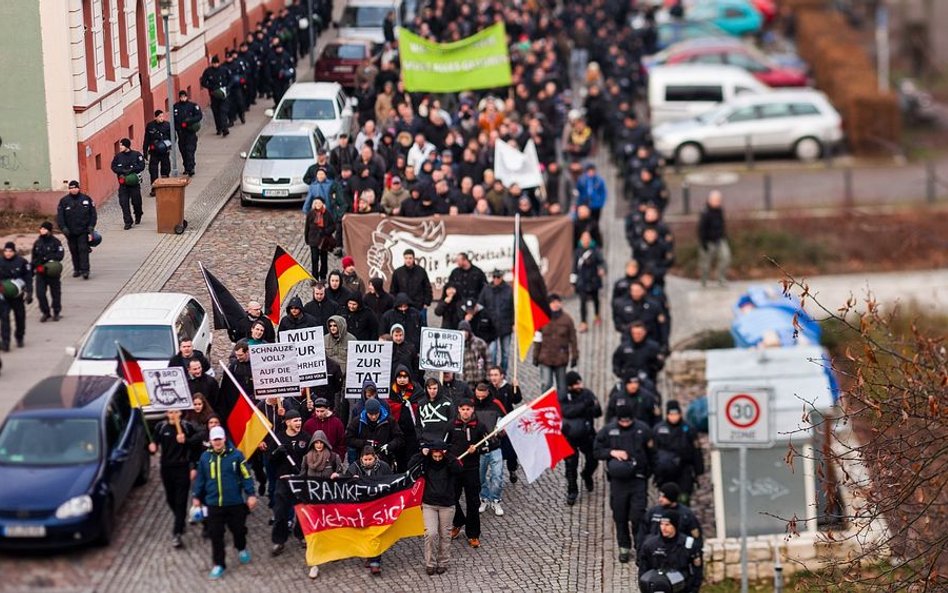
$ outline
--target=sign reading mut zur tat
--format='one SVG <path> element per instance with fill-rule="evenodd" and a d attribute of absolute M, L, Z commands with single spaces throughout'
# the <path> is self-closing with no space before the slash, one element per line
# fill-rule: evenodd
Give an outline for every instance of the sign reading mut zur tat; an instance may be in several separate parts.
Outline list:
<path fill-rule="evenodd" d="M 435 371 L 463 373 L 464 335 L 462 331 L 443 329 L 439 328 L 423 327 L 421 333 L 421 345 L 419 355 L 419 365 L 421 369 Z"/>
<path fill-rule="evenodd" d="M 255 397 L 259 399 L 300 396 L 300 384 L 296 345 L 292 343 L 250 345 L 250 358 Z"/>
<path fill-rule="evenodd" d="M 359 341 L 353 340 L 348 342 L 345 393 L 346 399 L 360 399 L 362 391 L 362 387 L 365 380 L 370 380 L 376 384 L 378 398 L 382 399 L 388 396 L 391 382 L 392 342 L 366 341 Z"/>
<path fill-rule="evenodd" d="M 720 448 L 739 447 L 767 447 L 772 445 L 774 440 L 771 424 L 772 391 L 765 388 L 723 388 L 712 392 L 710 411 L 710 440 L 713 445 Z"/>
<path fill-rule="evenodd" d="M 316 327 L 281 331 L 279 335 L 280 343 L 295 344 L 297 351 L 297 358 L 300 387 L 313 387 L 328 384 L 327 368 L 323 328 L 320 325 Z"/>

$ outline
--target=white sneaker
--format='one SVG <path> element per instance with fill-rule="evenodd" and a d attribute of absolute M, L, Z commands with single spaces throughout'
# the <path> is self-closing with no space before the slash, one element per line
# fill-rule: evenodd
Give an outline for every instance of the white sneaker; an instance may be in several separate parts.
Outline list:
<path fill-rule="evenodd" d="M 495 516 L 503 516 L 504 514 L 504 510 L 503 510 L 499 501 L 496 501 L 491 503 Z"/>
<path fill-rule="evenodd" d="M 318 577 L 319 573 L 319 565 L 315 565 L 310 568 L 308 575 L 310 579 L 315 579 Z"/>
<path fill-rule="evenodd" d="M 491 507 L 491 502 L 487 500 L 482 500 L 478 510 L 479 510 L 479 513 L 483 513 Z"/>

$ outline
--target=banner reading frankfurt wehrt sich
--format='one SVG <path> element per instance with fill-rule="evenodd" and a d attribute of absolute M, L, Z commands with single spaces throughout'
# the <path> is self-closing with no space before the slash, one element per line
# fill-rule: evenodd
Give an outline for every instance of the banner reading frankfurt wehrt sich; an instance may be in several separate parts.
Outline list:
<path fill-rule="evenodd" d="M 334 480 L 290 478 L 288 484 L 299 503 L 296 507 L 296 515 L 305 537 L 307 548 L 306 559 L 309 566 L 351 557 L 370 558 L 380 555 L 402 538 L 425 535 L 421 505 L 424 488 L 421 465 L 416 465 L 404 473 L 374 478 L 342 478 Z"/>

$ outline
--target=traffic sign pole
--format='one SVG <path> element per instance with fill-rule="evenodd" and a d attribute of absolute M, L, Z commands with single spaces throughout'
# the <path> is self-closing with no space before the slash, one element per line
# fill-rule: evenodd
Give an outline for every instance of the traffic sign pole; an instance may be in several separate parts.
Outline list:
<path fill-rule="evenodd" d="M 747 540 L 747 457 L 747 447 L 742 445 L 739 449 L 739 478 L 740 486 L 739 501 L 740 523 L 740 553 L 741 575 L 741 593 L 748 593 L 748 563 Z"/>

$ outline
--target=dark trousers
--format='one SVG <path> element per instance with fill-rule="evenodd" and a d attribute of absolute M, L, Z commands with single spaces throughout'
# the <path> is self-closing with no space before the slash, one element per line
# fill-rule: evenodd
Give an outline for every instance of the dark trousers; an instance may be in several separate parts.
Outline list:
<path fill-rule="evenodd" d="M 568 494 L 578 494 L 578 470 L 580 454 L 584 456 L 585 460 L 582 475 L 583 479 L 592 478 L 598 466 L 598 462 L 593 455 L 592 441 L 588 441 L 578 445 L 574 445 L 575 453 L 565 459 L 565 466 Z"/>
<path fill-rule="evenodd" d="M 312 276 L 318 280 L 325 280 L 328 273 L 328 251 L 314 246 L 310 246 L 312 265 Z"/>
<path fill-rule="evenodd" d="M 617 537 L 617 543 L 620 548 L 632 549 L 632 533 L 637 533 L 645 512 L 647 503 L 647 480 L 643 477 L 624 480 L 613 480 L 610 484 L 610 504 L 613 514 Z"/>
<path fill-rule="evenodd" d="M 0 308 L 0 339 L 5 344 L 9 344 L 11 335 L 10 312 L 12 311 L 15 323 L 15 338 L 19 341 L 24 338 L 26 317 L 23 296 L 11 299 L 4 297 L 0 297 L 5 302 Z"/>
<path fill-rule="evenodd" d="M 289 539 L 290 527 L 291 522 L 294 517 L 294 498 L 287 484 L 284 480 L 278 480 L 275 487 L 275 492 L 273 510 L 274 522 L 271 533 L 271 541 L 275 544 L 283 544 Z M 303 536 L 298 525 L 294 530 L 297 536 Z"/>
<path fill-rule="evenodd" d="M 466 467 L 458 478 L 455 486 L 456 498 L 455 513 L 453 521 L 453 527 L 465 527 L 466 538 L 479 538 L 481 529 L 479 509 L 481 484 L 479 474 L 479 462 L 470 468 Z M 463 492 L 465 502 L 465 509 L 461 508 L 460 499 Z"/>
<path fill-rule="evenodd" d="M 510 441 L 508 436 L 504 434 L 501 439 L 501 444 L 502 456 L 506 463 L 507 468 L 510 475 L 513 475 L 516 471 L 518 467 L 518 458 L 515 450 Z"/>
<path fill-rule="evenodd" d="M 185 132 L 179 131 L 177 135 L 179 151 L 182 156 L 182 162 L 185 173 L 193 173 L 195 169 L 195 155 L 197 147 L 198 138 L 196 133 L 189 131 Z"/>
<path fill-rule="evenodd" d="M 264 465 L 264 461 L 265 453 L 258 450 L 251 455 L 249 462 L 251 468 L 258 486 L 258 492 L 261 496 L 268 491 L 265 490 L 268 483 L 267 476 Z M 272 498 L 273 492 L 269 491 L 270 498 Z"/>
<path fill-rule="evenodd" d="M 598 292 L 579 292 L 580 302 L 580 319 L 582 323 L 587 323 L 587 304 L 591 302 L 593 306 L 595 317 L 597 320 L 600 316 L 600 301 Z"/>
<path fill-rule="evenodd" d="M 124 224 L 128 225 L 133 223 L 132 212 L 134 211 L 135 220 L 140 220 L 143 214 L 142 205 L 142 197 L 139 185 L 131 186 L 120 184 L 118 194 L 119 201 L 122 212 Z M 158 165 L 153 156 L 152 162 L 157 170 Z"/>
<path fill-rule="evenodd" d="M 66 238 L 72 261 L 73 269 L 81 273 L 88 273 L 90 270 L 89 255 L 88 234 L 67 234 Z"/>
<path fill-rule="evenodd" d="M 220 134 L 226 132 L 230 126 L 229 118 L 227 112 L 227 100 L 216 97 L 212 93 L 211 98 L 211 107 L 215 123 L 217 133 Z"/>
<path fill-rule="evenodd" d="M 184 531 L 190 497 L 190 472 L 187 465 L 180 466 L 161 466 L 160 473 L 163 486 L 165 491 L 166 501 L 174 516 L 173 535 L 182 535 Z"/>
<path fill-rule="evenodd" d="M 36 288 L 35 292 L 41 312 L 45 315 L 50 315 L 51 312 L 57 314 L 61 311 L 61 279 L 58 277 L 48 277 L 42 274 L 36 274 Z M 52 303 L 51 309 L 47 296 L 47 289 L 48 287 Z"/>
<path fill-rule="evenodd" d="M 170 151 L 163 152 L 165 153 L 151 152 L 149 155 L 149 161 L 148 165 L 150 180 L 152 185 L 159 177 L 159 168 L 161 177 L 169 177 L 171 168 L 170 161 Z"/>
<path fill-rule="evenodd" d="M 248 510 L 246 504 L 225 506 L 209 506 L 206 520 L 212 547 L 212 565 L 226 567 L 225 543 L 224 539 L 225 533 L 225 528 L 231 532 L 235 548 L 239 551 L 245 550 L 247 543 L 246 538 L 247 534 L 246 521 Z"/>
<path fill-rule="evenodd" d="M 245 123 L 245 118 L 244 114 L 246 109 L 244 104 L 243 91 L 238 87 L 229 93 L 227 98 L 230 121 L 233 123 L 239 118 L 241 123 Z"/>

